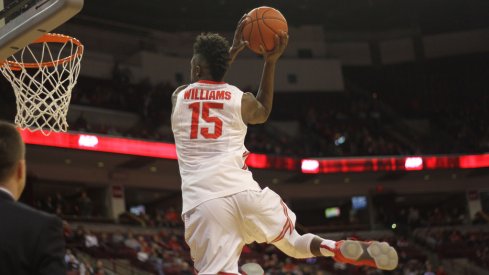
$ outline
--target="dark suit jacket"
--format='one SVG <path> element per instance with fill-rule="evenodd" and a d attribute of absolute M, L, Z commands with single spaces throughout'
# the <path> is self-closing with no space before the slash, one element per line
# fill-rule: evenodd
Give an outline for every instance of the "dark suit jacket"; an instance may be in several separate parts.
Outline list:
<path fill-rule="evenodd" d="M 43 213 L 16 201 L 0 189 L 0 275 L 66 275 L 66 269 L 64 261 L 65 245 L 61 220 L 55 216 Z"/>

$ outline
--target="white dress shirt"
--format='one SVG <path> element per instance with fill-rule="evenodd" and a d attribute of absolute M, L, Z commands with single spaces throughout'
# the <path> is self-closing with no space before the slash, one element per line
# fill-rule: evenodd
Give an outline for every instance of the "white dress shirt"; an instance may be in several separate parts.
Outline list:
<path fill-rule="evenodd" d="M 14 196 L 13 195 L 8 189 L 1 187 L 0 186 L 0 191 L 4 191 L 2 192 L 6 193 L 15 200 Z"/>

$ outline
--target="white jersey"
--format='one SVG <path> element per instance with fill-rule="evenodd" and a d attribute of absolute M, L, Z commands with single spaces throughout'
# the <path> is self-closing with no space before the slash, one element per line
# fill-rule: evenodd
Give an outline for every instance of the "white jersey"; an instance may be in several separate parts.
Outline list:
<path fill-rule="evenodd" d="M 199 81 L 188 86 L 178 94 L 173 111 L 171 121 L 177 151 L 180 173 L 182 179 L 183 213 L 188 211 L 206 201 L 217 198 L 227 196 L 247 190 L 262 190 L 253 178 L 245 163 L 246 158 L 249 153 L 244 145 L 244 141 L 248 126 L 242 121 L 241 110 L 241 103 L 243 92 L 236 87 L 223 82 Z"/>

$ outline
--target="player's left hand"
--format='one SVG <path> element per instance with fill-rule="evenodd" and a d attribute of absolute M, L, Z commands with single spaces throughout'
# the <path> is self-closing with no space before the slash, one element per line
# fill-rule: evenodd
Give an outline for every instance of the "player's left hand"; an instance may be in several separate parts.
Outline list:
<path fill-rule="evenodd" d="M 288 32 L 282 31 L 280 33 L 275 35 L 274 40 L 275 38 L 275 46 L 273 50 L 267 52 L 264 46 L 260 44 L 260 50 L 262 55 L 263 55 L 265 62 L 274 63 L 281 57 L 285 50 L 288 44 L 289 38 Z"/>
<path fill-rule="evenodd" d="M 230 55 L 231 58 L 229 63 L 231 64 L 235 59 L 238 54 L 248 45 L 248 41 L 243 40 L 243 38 L 242 31 L 248 19 L 247 14 L 244 14 L 243 16 L 238 23 L 234 36 L 232 45 L 229 51 Z"/>

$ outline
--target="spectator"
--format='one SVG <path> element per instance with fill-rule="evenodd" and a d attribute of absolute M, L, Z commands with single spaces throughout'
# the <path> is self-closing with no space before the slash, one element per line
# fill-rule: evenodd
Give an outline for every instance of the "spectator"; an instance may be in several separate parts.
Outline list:
<path fill-rule="evenodd" d="M 56 192 L 56 193 L 53 200 L 52 199 L 53 206 L 57 215 L 60 216 L 64 213 L 66 207 L 65 206 L 65 201 L 61 194 L 58 192 Z"/>
<path fill-rule="evenodd" d="M 162 252 L 158 247 L 156 244 L 154 244 L 149 255 L 150 255 L 148 260 L 152 265 L 156 271 L 158 275 L 164 275 L 164 265 Z"/>
<path fill-rule="evenodd" d="M 419 223 L 419 218 L 420 218 L 419 214 L 419 210 L 416 208 L 412 206 L 410 208 L 409 206 L 408 219 L 407 217 L 409 226 L 410 225 L 417 226 Z"/>
<path fill-rule="evenodd" d="M 171 250 L 176 251 L 181 251 L 183 249 L 181 245 L 178 241 L 177 237 L 174 235 L 172 236 L 171 237 L 169 243 L 168 241 L 168 246 L 169 246 Z"/>
<path fill-rule="evenodd" d="M 70 249 L 67 249 L 65 255 L 65 262 L 67 267 L 67 271 L 75 271 L 79 270 L 79 262 L 75 255 L 74 255 Z"/>
<path fill-rule="evenodd" d="M 105 270 L 104 264 L 103 264 L 102 260 L 97 260 L 95 269 L 94 270 L 94 275 L 108 275 L 106 271 Z"/>
<path fill-rule="evenodd" d="M 87 259 L 82 259 L 79 269 L 80 273 L 78 274 L 83 275 L 92 275 L 94 274 L 94 270 L 92 266 L 89 261 L 85 260 Z"/>
<path fill-rule="evenodd" d="M 99 244 L 97 236 L 92 233 L 91 231 L 87 230 L 84 237 L 85 241 L 85 247 L 90 248 L 95 247 L 99 247 Z"/>
<path fill-rule="evenodd" d="M 140 245 L 139 252 L 138 250 L 137 256 L 140 261 L 145 262 L 148 260 L 152 249 L 149 245 L 147 241 L 145 240 L 143 236 L 139 236 L 138 238 L 138 242 Z"/>
<path fill-rule="evenodd" d="M 84 191 L 82 192 L 81 192 L 80 196 L 77 200 L 77 205 L 78 211 L 81 216 L 87 217 L 91 215 L 92 213 L 92 202 L 90 198 L 88 197 L 86 192 Z"/>
<path fill-rule="evenodd" d="M 443 266 L 440 266 L 437 268 L 436 275 L 447 275 L 446 271 L 445 271 Z"/>
<path fill-rule="evenodd" d="M 73 236 L 73 242 L 78 245 L 83 246 L 85 241 L 85 231 L 83 227 L 82 226 L 78 226 Z"/>
<path fill-rule="evenodd" d="M 132 232 L 130 230 L 127 235 L 127 237 L 124 243 L 125 246 L 130 248 L 136 251 L 140 251 L 139 250 L 141 246 L 137 239 L 135 239 Z"/>
<path fill-rule="evenodd" d="M 489 214 L 486 213 L 482 210 L 481 210 L 476 213 L 472 223 L 475 224 L 488 224 L 489 222 Z"/>
<path fill-rule="evenodd" d="M 169 223 L 172 226 L 176 226 L 181 220 L 180 216 L 177 212 L 173 207 L 169 207 L 165 214 L 165 218 Z"/>
<path fill-rule="evenodd" d="M 56 209 L 51 196 L 48 196 L 45 201 L 44 204 L 44 211 L 48 212 L 49 213 L 55 213 L 55 211 Z"/>
<path fill-rule="evenodd" d="M 118 246 L 122 244 L 124 244 L 125 238 L 121 231 L 122 230 L 117 230 L 113 235 L 112 233 L 112 237 L 111 241 L 114 246 Z"/>
<path fill-rule="evenodd" d="M 426 269 L 424 273 L 422 274 L 425 275 L 436 275 L 432 270 L 432 266 L 430 262 L 426 262 Z"/>

